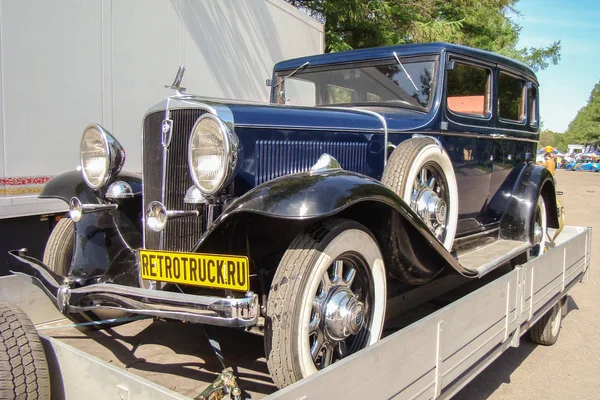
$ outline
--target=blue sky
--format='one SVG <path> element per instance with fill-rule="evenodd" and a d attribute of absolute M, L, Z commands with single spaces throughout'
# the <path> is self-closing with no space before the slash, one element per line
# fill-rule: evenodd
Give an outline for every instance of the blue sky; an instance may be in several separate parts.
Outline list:
<path fill-rule="evenodd" d="M 540 84 L 540 111 L 544 129 L 548 129 L 558 132 L 564 132 L 581 107 L 585 105 L 595 84 L 600 81 L 600 0 L 520 0 L 515 7 L 523 16 L 514 16 L 514 21 L 522 26 L 519 47 L 544 47 L 557 40 L 562 41 L 561 62 L 556 66 L 550 65 L 547 69 L 537 73 Z"/>

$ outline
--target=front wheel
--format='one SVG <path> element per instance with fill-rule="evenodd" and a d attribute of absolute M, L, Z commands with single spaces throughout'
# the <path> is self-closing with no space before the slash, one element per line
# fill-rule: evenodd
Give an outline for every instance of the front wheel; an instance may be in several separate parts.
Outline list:
<path fill-rule="evenodd" d="M 52 231 L 46 245 L 43 257 L 43 262 L 47 266 L 54 272 L 63 277 L 67 277 L 70 270 L 73 258 L 75 238 L 75 225 L 72 219 L 66 217 L 61 219 Z M 129 314 L 120 311 L 106 310 L 100 310 L 96 312 L 70 313 L 64 315 L 75 323 L 88 323 L 93 322 L 92 327 L 100 329 L 115 326 L 121 324 L 113 322 L 95 324 L 99 321 L 125 317 Z M 63 282 L 58 283 L 63 284 Z"/>
<path fill-rule="evenodd" d="M 378 244 L 367 229 L 354 221 L 334 219 L 317 225 L 299 235 L 291 244 L 281 260 L 272 282 L 267 305 L 267 320 L 265 336 L 265 349 L 268 366 L 275 384 L 280 388 L 287 386 L 379 340 L 383 326 L 386 298 L 386 279 L 384 263 Z"/>

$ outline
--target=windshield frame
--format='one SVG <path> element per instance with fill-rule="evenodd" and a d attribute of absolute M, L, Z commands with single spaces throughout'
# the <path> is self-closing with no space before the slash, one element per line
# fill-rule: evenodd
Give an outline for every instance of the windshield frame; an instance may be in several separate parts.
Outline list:
<path fill-rule="evenodd" d="M 442 65 L 441 61 L 442 57 L 439 53 L 433 53 L 429 54 L 409 55 L 398 55 L 399 58 L 403 65 L 419 62 L 434 62 L 434 70 L 432 76 L 432 87 L 427 107 L 420 107 L 407 104 L 403 104 L 388 102 L 368 101 L 328 104 L 318 104 L 303 107 L 351 107 L 355 106 L 366 107 L 387 107 L 408 109 L 424 113 L 429 113 L 435 107 L 440 85 L 440 69 Z M 302 79 L 305 74 L 349 69 L 388 66 L 386 67 L 397 66 L 401 72 L 402 70 L 394 56 L 384 58 L 323 65 L 312 67 L 310 65 L 300 70 L 288 79 Z M 285 102 L 281 102 L 281 97 L 274 85 L 296 69 L 292 68 L 283 70 L 274 71 L 273 78 L 274 83 L 271 92 L 271 103 L 275 104 L 286 105 Z M 286 104 L 292 106 L 298 106 L 296 105 Z M 310 79 L 304 79 L 310 81 Z"/>

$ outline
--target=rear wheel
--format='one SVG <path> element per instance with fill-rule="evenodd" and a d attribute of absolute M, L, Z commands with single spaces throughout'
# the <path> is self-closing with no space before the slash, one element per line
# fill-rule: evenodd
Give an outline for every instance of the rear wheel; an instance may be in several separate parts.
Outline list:
<path fill-rule="evenodd" d="M 48 368 L 43 347 L 37 332 L 30 319 L 18 308 L 11 304 L 5 303 L 0 303 L 0 399 L 50 399 L 50 382 Z"/>
<path fill-rule="evenodd" d="M 534 222 L 532 230 L 532 246 L 529 252 L 530 254 L 529 260 L 535 258 L 543 254 L 547 249 L 547 243 L 549 243 L 547 218 L 546 203 L 544 198 L 540 195 L 536 203 L 534 218 Z"/>
<path fill-rule="evenodd" d="M 75 236 L 74 222 L 69 218 L 64 217 L 60 220 L 51 233 L 45 248 L 43 259 L 44 264 L 56 273 L 62 277 L 67 277 L 72 263 L 74 250 Z M 107 310 L 105 311 L 79 313 L 70 313 L 64 315 L 75 323 L 84 323 L 124 317 L 129 314 L 118 311 Z M 104 328 L 119 325 L 114 323 L 109 324 L 103 324 L 93 325 L 94 328 Z"/>
<path fill-rule="evenodd" d="M 353 221 L 334 219 L 318 225 L 300 234 L 291 244 L 281 260 L 272 282 L 267 305 L 267 325 L 265 335 L 265 348 L 268 366 L 275 384 L 280 388 L 287 386 L 379 340 L 383 326 L 386 297 L 386 285 L 385 270 L 381 253 L 376 242 L 365 227 Z"/>

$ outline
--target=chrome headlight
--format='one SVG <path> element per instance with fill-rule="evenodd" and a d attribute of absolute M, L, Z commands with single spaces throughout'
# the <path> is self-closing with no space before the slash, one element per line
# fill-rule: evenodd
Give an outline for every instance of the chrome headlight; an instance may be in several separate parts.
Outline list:
<path fill-rule="evenodd" d="M 212 114 L 203 114 L 196 122 L 192 130 L 188 147 L 188 162 L 191 176 L 196 186 L 206 195 L 211 195 L 222 189 L 232 177 L 237 161 L 237 138 L 218 117 Z"/>
<path fill-rule="evenodd" d="M 121 145 L 104 128 L 97 124 L 93 124 L 86 128 L 82 137 L 80 148 L 80 162 L 82 174 L 85 181 L 91 188 L 98 189 L 104 186 L 115 176 L 119 173 L 125 161 L 125 153 Z"/>

